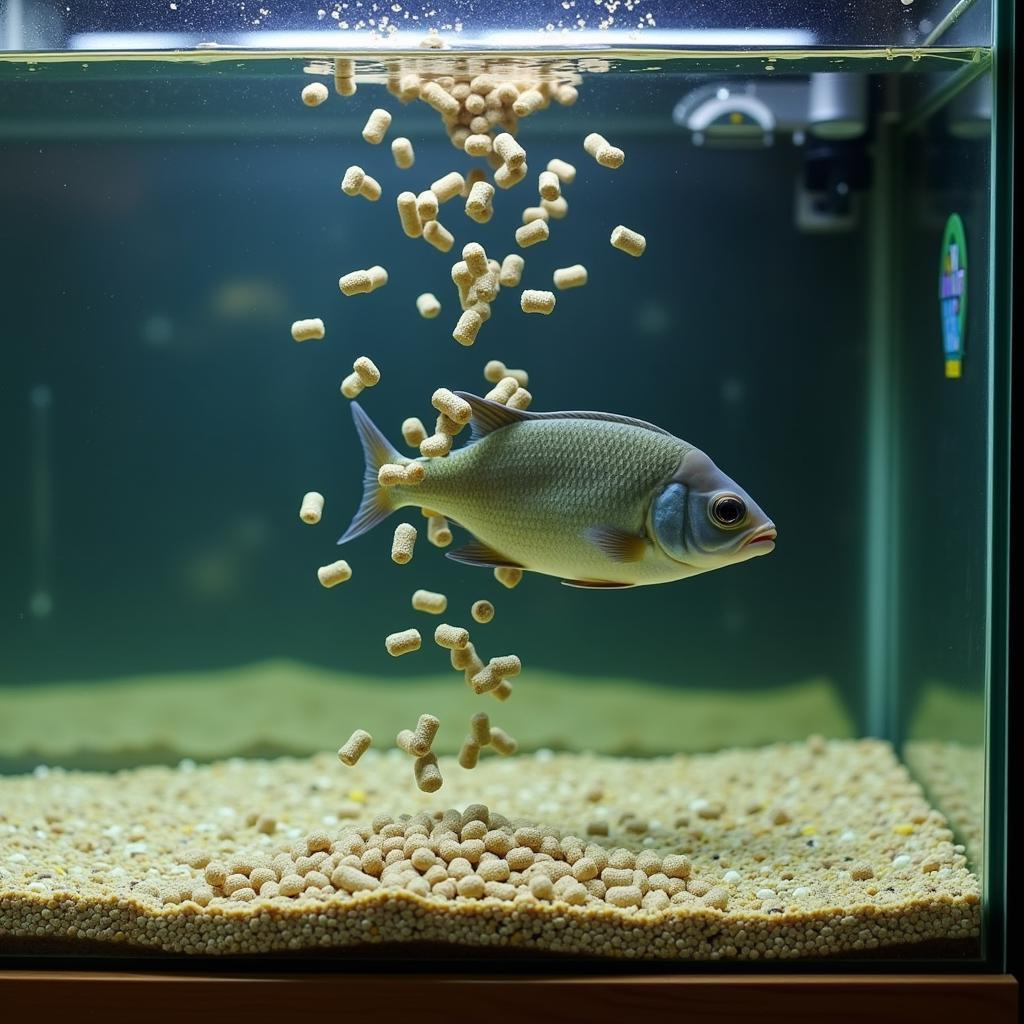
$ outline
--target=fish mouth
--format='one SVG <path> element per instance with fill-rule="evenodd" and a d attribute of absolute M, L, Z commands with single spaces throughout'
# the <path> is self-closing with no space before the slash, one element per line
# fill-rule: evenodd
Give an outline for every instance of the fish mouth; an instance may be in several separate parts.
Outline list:
<path fill-rule="evenodd" d="M 768 527 L 754 534 L 744 543 L 743 548 L 746 549 L 756 548 L 758 553 L 768 553 L 774 549 L 777 532 L 776 528 L 772 527 Z"/>

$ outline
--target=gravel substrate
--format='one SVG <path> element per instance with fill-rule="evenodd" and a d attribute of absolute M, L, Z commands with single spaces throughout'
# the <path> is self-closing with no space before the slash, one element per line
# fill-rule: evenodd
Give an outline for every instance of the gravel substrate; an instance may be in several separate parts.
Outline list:
<path fill-rule="evenodd" d="M 804 743 L 644 760 L 540 753 L 509 759 L 488 758 L 470 772 L 441 757 L 445 787 L 433 796 L 416 791 L 406 755 L 370 751 L 354 769 L 341 768 L 334 756 L 135 769 L 110 775 L 40 769 L 31 775 L 0 779 L 0 949 L 31 949 L 33 941 L 191 954 L 250 954 L 419 942 L 644 959 L 789 959 L 902 950 L 948 941 L 969 952 L 980 934 L 979 887 L 942 816 L 930 807 L 886 743 L 811 739 Z"/>

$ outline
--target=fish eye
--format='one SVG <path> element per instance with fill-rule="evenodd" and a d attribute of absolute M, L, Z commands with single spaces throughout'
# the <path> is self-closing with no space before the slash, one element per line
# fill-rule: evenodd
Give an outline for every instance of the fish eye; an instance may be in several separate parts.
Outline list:
<path fill-rule="evenodd" d="M 746 506 L 742 499 L 733 494 L 726 493 L 716 496 L 709 505 L 709 515 L 715 524 L 726 529 L 735 528 L 742 523 L 746 515 Z"/>

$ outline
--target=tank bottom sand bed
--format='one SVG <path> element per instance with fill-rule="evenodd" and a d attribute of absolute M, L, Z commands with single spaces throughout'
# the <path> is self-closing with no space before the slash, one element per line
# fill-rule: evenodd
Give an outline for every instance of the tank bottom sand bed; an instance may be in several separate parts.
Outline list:
<path fill-rule="evenodd" d="M 415 789 L 405 754 L 369 752 L 354 769 L 342 768 L 332 754 L 274 761 L 233 759 L 204 766 L 148 767 L 107 774 L 50 769 L 0 780 L 0 951 L 105 949 L 111 953 L 243 955 L 300 951 L 347 953 L 427 943 L 491 949 L 500 957 L 553 953 L 646 960 L 763 960 L 922 952 L 938 944 L 966 955 L 976 952 L 980 921 L 979 886 L 946 824 L 884 742 L 816 739 L 755 749 L 646 759 L 540 753 L 505 759 L 489 756 L 470 772 L 441 757 L 445 788 L 430 796 Z"/>

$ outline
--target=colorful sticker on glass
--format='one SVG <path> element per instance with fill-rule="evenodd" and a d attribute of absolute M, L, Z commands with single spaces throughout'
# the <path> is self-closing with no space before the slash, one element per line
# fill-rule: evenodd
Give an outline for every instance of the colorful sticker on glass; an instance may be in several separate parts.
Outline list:
<path fill-rule="evenodd" d="M 941 255 L 939 296 L 946 378 L 959 378 L 961 374 L 966 318 L 966 294 L 967 272 L 966 244 L 963 224 L 959 215 L 954 213 L 948 218 L 943 237 Z"/>

